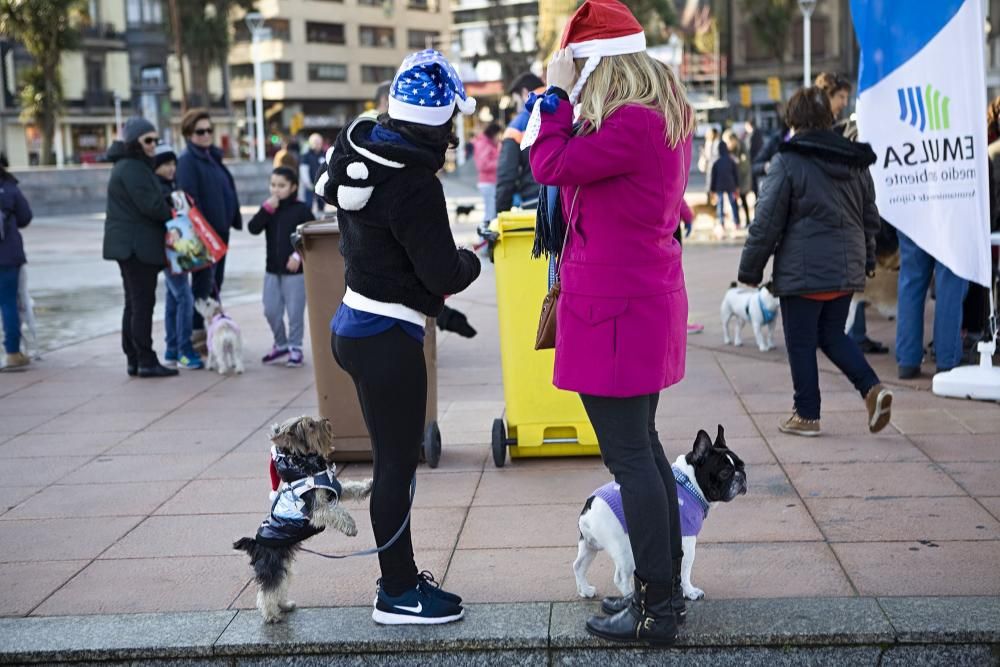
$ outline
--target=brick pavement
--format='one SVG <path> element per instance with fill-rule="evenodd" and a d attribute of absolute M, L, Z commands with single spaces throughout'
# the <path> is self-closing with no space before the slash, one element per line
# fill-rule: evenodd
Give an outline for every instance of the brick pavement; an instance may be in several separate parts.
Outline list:
<path fill-rule="evenodd" d="M 256 304 L 234 309 L 247 341 L 248 372 L 228 380 L 201 371 L 162 381 L 128 380 L 115 336 L 102 336 L 53 353 L 29 372 L 0 377 L 0 615 L 50 615 L 203 610 L 253 607 L 246 559 L 229 548 L 233 538 L 252 533 L 266 508 L 266 426 L 283 417 L 317 411 L 311 369 L 262 368 L 254 359 L 268 347 L 269 333 Z M 1000 407 L 938 398 L 927 392 L 928 381 L 896 383 L 890 358 L 875 359 L 880 372 L 897 390 L 893 425 L 877 437 L 865 434 L 862 399 L 824 362 L 824 437 L 809 441 L 780 435 L 775 427 L 791 406 L 791 386 L 782 348 L 768 353 L 722 347 L 717 305 L 738 261 L 738 247 L 690 247 L 686 259 L 692 317 L 707 324 L 706 332 L 689 341 L 688 377 L 661 399 L 658 423 L 670 459 L 687 450 L 697 429 L 725 424 L 730 445 L 747 461 L 750 493 L 730 505 L 715 508 L 700 541 L 694 579 L 713 598 L 1000 594 Z M 488 268 L 475 288 L 454 300 L 482 333 L 473 342 L 448 335 L 439 338 L 440 423 L 445 445 L 439 469 L 420 469 L 413 522 L 419 563 L 472 602 L 573 600 L 576 521 L 583 499 L 609 476 L 598 459 L 517 460 L 497 471 L 489 458 L 489 428 L 503 407 L 492 272 Z M 301 606 L 370 605 L 377 569 L 375 558 L 330 562 L 303 554 L 292 589 Z M 310 543 L 315 549 L 342 550 L 372 546 L 370 524 L 358 505 L 359 538 L 322 534 Z M 610 560 L 599 557 L 591 576 L 601 595 L 612 592 Z M 869 315 L 872 336 L 891 342 L 893 324 Z M 344 465 L 347 478 L 365 477 L 368 465 Z"/>

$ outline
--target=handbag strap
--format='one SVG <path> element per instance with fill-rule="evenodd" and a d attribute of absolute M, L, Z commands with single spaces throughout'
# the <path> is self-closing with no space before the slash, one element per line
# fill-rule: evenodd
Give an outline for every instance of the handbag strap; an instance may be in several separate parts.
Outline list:
<path fill-rule="evenodd" d="M 559 280 L 562 262 L 563 257 L 565 253 L 569 234 L 572 224 L 572 216 L 580 189 L 580 186 L 577 186 L 572 200 L 568 218 L 566 222 L 566 229 L 564 233 L 564 238 L 560 253 L 556 264 L 555 275 L 556 282 L 560 281 Z"/>

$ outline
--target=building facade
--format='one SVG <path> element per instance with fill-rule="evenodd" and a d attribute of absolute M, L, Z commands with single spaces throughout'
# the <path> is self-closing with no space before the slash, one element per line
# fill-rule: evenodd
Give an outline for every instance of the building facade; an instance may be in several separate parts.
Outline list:
<path fill-rule="evenodd" d="M 428 48 L 445 48 L 450 20 L 447 5 L 438 0 L 259 0 L 257 8 L 264 18 L 269 35 L 259 43 L 266 134 L 277 139 L 292 134 L 317 132 L 330 139 L 355 116 L 371 106 L 374 92 L 380 82 L 392 79 L 403 58 L 411 52 Z M 242 16 L 233 16 L 234 41 L 230 55 L 230 85 L 235 113 L 244 121 L 253 114 L 254 84 L 252 36 Z"/>
<path fill-rule="evenodd" d="M 100 159 L 117 135 L 117 120 L 140 115 L 152 121 L 166 140 L 179 142 L 178 130 L 181 102 L 178 66 L 167 37 L 167 14 L 164 0 L 89 0 L 88 22 L 82 29 L 80 49 L 63 54 L 61 69 L 65 108 L 58 122 L 54 150 L 57 164 L 86 164 Z M 19 44 L 10 41 L 0 44 L 0 137 L 12 166 L 39 164 L 42 137 L 36 127 L 21 124 L 18 95 L 20 71 L 31 65 L 31 58 Z M 215 101 L 220 117 L 220 136 L 228 142 L 230 122 L 226 120 L 221 70 L 217 67 L 210 75 L 208 97 Z"/>

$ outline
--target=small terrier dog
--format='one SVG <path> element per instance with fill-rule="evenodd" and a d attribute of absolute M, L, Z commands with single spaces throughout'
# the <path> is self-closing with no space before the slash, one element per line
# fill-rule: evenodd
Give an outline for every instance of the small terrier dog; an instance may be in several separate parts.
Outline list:
<path fill-rule="evenodd" d="M 356 522 L 339 501 L 343 499 L 364 499 L 371 493 L 372 480 L 338 482 L 333 461 L 333 435 L 329 420 L 301 416 L 271 426 L 271 455 L 272 501 L 270 513 L 259 526 L 256 536 L 242 538 L 233 543 L 233 548 L 248 553 L 258 589 L 256 604 L 266 623 L 276 623 L 282 621 L 282 612 L 294 611 L 296 604 L 287 598 L 292 563 L 303 541 L 329 527 L 351 537 L 357 534 Z"/>
<path fill-rule="evenodd" d="M 712 504 L 730 501 L 747 492 L 747 480 L 743 461 L 726 446 L 723 427 L 719 425 L 715 443 L 703 429 L 698 433 L 691 452 L 678 457 L 672 466 L 678 493 L 683 555 L 679 573 L 683 595 L 690 600 L 703 599 L 704 592 L 692 585 L 691 580 L 697 536 Z M 591 599 L 596 593 L 596 588 L 587 582 L 586 573 L 599 551 L 607 551 L 615 565 L 614 583 L 623 597 L 633 593 L 634 558 L 622 508 L 620 487 L 613 482 L 599 488 L 587 500 L 578 522 L 580 533 L 577 558 L 573 565 L 579 596 Z"/>
<path fill-rule="evenodd" d="M 243 342 L 239 327 L 229 316 L 225 314 L 219 302 L 212 298 L 195 300 L 195 308 L 202 316 L 207 324 L 207 346 L 208 356 L 206 363 L 206 370 L 217 370 L 221 376 L 234 372 L 241 375 L 244 371 L 243 356 Z"/>
<path fill-rule="evenodd" d="M 742 345 L 742 329 L 747 322 L 751 323 L 758 348 L 762 353 L 774 349 L 773 337 L 780 301 L 772 292 L 773 285 L 770 281 L 758 288 L 740 287 L 734 281 L 726 293 L 720 307 L 724 343 L 738 346 Z M 730 336 L 730 329 L 735 318 L 734 335 Z"/>

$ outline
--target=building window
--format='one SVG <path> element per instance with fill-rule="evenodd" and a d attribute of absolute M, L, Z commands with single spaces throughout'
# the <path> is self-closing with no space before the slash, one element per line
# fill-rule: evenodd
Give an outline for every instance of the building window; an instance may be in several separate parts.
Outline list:
<path fill-rule="evenodd" d="M 105 72 L 106 68 L 105 57 L 103 53 L 88 53 L 85 60 L 86 91 L 103 91 L 106 89 L 105 80 Z"/>
<path fill-rule="evenodd" d="M 308 63 L 308 77 L 310 81 L 343 82 L 347 82 L 347 66 L 344 64 L 320 63 Z"/>
<path fill-rule="evenodd" d="M 371 7 L 382 8 L 385 4 L 393 2 L 391 0 L 358 0 L 358 5 L 365 7 Z"/>
<path fill-rule="evenodd" d="M 161 0 L 128 0 L 126 6 L 127 21 L 129 25 L 161 25 L 163 22 L 163 13 Z"/>
<path fill-rule="evenodd" d="M 263 28 L 270 30 L 270 39 L 287 42 L 290 41 L 290 23 L 288 19 L 275 18 L 265 19 Z M 244 19 L 233 23 L 234 31 L 234 41 L 238 43 L 243 43 L 252 41 L 252 37 Z"/>
<path fill-rule="evenodd" d="M 359 32 L 360 36 L 360 45 L 363 47 L 388 48 L 395 48 L 395 29 L 391 27 L 360 26 Z"/>
<path fill-rule="evenodd" d="M 312 22 L 306 22 L 306 36 L 307 42 L 316 43 L 336 44 L 341 45 L 346 44 L 345 35 L 345 29 L 344 24 Z"/>
<path fill-rule="evenodd" d="M 421 11 L 429 11 L 431 8 L 429 0 L 408 0 L 408 9 L 412 10 Z"/>
<path fill-rule="evenodd" d="M 408 30 L 407 36 L 408 44 L 408 48 L 415 50 L 421 50 L 429 48 L 440 48 L 438 42 L 440 38 L 440 34 L 438 31 Z"/>
<path fill-rule="evenodd" d="M 828 19 L 824 16 L 813 16 L 810 27 L 811 39 L 811 48 L 812 56 L 817 57 L 821 57 L 827 55 L 827 42 L 826 38 L 828 30 Z M 793 29 L 792 35 L 793 49 L 793 57 L 797 60 L 801 59 L 804 54 L 803 41 L 804 31 L 803 22 L 800 18 Z"/>
<path fill-rule="evenodd" d="M 396 72 L 396 67 L 392 66 L 370 65 L 362 65 L 361 68 L 362 83 L 371 84 L 376 84 L 393 79 Z"/>
<path fill-rule="evenodd" d="M 265 62 L 261 64 L 261 75 L 262 81 L 290 81 L 293 79 L 292 72 L 292 64 L 289 62 Z M 252 80 L 254 76 L 253 67 L 252 63 L 230 65 L 230 75 L 233 80 Z"/>

